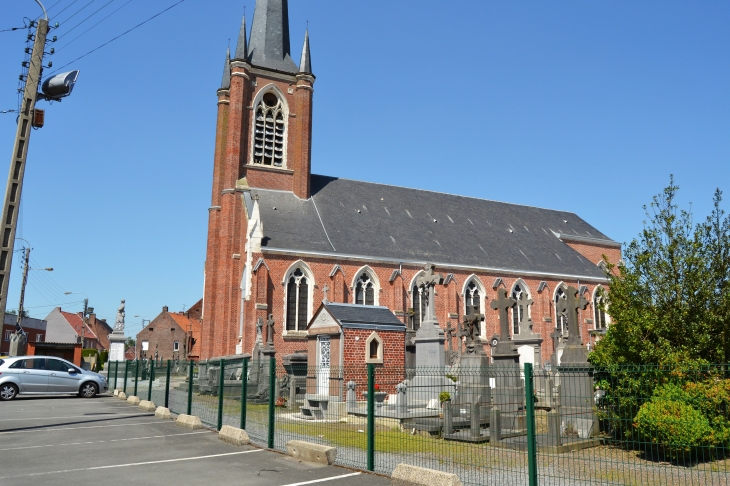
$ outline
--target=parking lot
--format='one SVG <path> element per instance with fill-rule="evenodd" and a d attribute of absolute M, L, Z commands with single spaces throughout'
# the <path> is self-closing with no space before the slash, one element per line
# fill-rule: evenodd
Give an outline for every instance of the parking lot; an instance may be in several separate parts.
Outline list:
<path fill-rule="evenodd" d="M 304 463 L 281 454 L 248 446 L 236 447 L 219 440 L 216 433 L 208 430 L 188 430 L 176 426 L 172 420 L 163 420 L 107 395 L 91 399 L 71 397 L 19 397 L 13 401 L 0 403 L 0 482 L 4 486 L 33 484 L 66 485 L 91 484 L 101 480 L 108 484 L 134 483 L 159 485 L 204 483 L 211 480 L 218 484 L 234 484 L 270 486 L 290 486 L 321 483 L 328 485 L 390 485 L 390 479 L 336 467 Z"/>

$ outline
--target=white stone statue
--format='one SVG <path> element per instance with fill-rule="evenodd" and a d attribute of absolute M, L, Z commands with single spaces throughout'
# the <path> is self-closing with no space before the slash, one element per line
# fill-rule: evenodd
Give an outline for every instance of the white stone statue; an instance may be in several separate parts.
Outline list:
<path fill-rule="evenodd" d="M 118 309 L 116 320 L 114 327 L 114 331 L 117 332 L 117 331 L 122 332 L 124 331 L 125 323 L 125 300 L 121 300 L 121 303 Z"/>

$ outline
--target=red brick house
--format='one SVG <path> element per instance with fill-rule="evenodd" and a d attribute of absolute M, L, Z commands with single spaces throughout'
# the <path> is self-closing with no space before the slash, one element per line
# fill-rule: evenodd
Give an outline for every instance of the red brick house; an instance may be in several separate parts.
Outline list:
<path fill-rule="evenodd" d="M 191 317 L 191 310 L 193 316 L 199 315 L 195 308 L 199 309 L 202 304 L 198 303 L 186 312 L 170 312 L 167 306 L 162 307 L 162 312 L 136 335 L 136 356 L 141 359 L 157 359 L 161 360 L 174 359 L 200 359 L 200 350 L 201 323 L 197 318 Z"/>
<path fill-rule="evenodd" d="M 47 322 L 44 320 L 27 317 L 23 317 L 21 323 L 22 328 L 27 335 L 28 342 L 45 342 Z M 0 356 L 9 353 L 11 335 L 15 332 L 15 328 L 17 320 L 17 315 L 5 314 L 4 324 L 2 328 L 2 339 L 0 342 Z"/>
<path fill-rule="evenodd" d="M 566 316 L 555 313 L 555 300 L 564 298 L 569 285 L 579 289 L 592 304 L 580 314 L 581 338 L 588 345 L 604 332 L 608 318 L 600 303 L 607 280 L 602 265 L 604 255 L 614 264 L 621 258 L 620 245 L 574 213 L 311 174 L 312 108 L 314 83 L 308 37 L 306 33 L 299 66 L 291 59 L 287 5 L 284 0 L 257 0 L 250 40 L 244 19 L 234 57 L 227 54 L 219 96 L 202 311 L 202 358 L 252 351 L 256 339 L 256 320 L 274 316 L 274 340 L 278 357 L 307 348 L 307 327 L 323 300 L 359 305 L 385 306 L 412 331 L 418 328 L 425 312 L 417 279 L 428 261 L 446 278 L 436 289 L 436 316 L 442 328 L 456 327 L 470 305 L 485 316 L 479 333 L 485 344 L 498 330 L 498 313 L 489 306 L 501 287 L 520 302 L 510 311 L 511 330 L 523 362 L 543 363 L 554 353 L 554 343 L 566 335 Z"/>

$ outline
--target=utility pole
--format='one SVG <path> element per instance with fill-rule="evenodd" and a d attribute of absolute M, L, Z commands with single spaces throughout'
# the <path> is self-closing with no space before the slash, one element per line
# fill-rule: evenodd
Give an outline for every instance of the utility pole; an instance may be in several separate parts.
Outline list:
<path fill-rule="evenodd" d="M 13 250 L 27 155 L 32 122 L 40 79 L 42 72 L 42 65 L 48 27 L 48 17 L 44 19 L 39 19 L 35 34 L 35 38 L 24 91 L 10 166 L 2 215 L 0 222 L 0 322 L 4 322 L 11 268 Z M 30 253 L 28 248 L 25 253 Z M 21 318 L 19 309 L 19 320 Z"/>
<path fill-rule="evenodd" d="M 82 317 L 81 338 L 82 350 L 84 347 L 85 331 L 86 323 L 86 319 L 88 308 L 88 298 L 84 298 L 84 309 Z"/>
<path fill-rule="evenodd" d="M 24 332 L 21 323 L 24 311 L 24 296 L 26 284 L 27 284 L 29 267 L 29 257 L 31 248 L 26 248 L 25 250 L 24 267 L 22 284 L 21 289 L 20 300 L 18 308 L 18 313 L 16 325 L 16 332 Z"/>

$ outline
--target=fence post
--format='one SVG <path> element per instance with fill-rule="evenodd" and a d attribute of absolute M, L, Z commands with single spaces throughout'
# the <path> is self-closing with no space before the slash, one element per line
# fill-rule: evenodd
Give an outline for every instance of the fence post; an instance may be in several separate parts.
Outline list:
<path fill-rule="evenodd" d="M 248 358 L 244 358 L 242 364 L 242 371 L 241 378 L 242 382 L 241 391 L 241 405 L 240 424 L 240 428 L 245 431 L 246 425 L 246 408 L 247 404 L 246 400 L 247 392 L 248 361 Z"/>
<path fill-rule="evenodd" d="M 268 443 L 267 445 L 269 449 L 274 449 L 275 416 L 276 382 L 276 358 L 271 356 L 269 367 L 269 406 L 268 429 Z"/>
<path fill-rule="evenodd" d="M 125 361 L 124 381 L 123 383 L 124 387 L 123 391 L 126 395 L 127 386 L 128 372 L 129 365 L 129 361 L 127 360 L 126 360 Z"/>
<path fill-rule="evenodd" d="M 117 389 L 118 370 L 118 361 L 114 361 L 115 365 L 114 384 L 114 389 Z M 111 365 L 109 368 L 109 371 L 111 371 Z"/>
<path fill-rule="evenodd" d="M 150 361 L 150 368 L 149 381 L 148 392 L 148 396 L 147 400 L 151 402 L 152 394 L 152 387 L 154 379 L 154 361 Z"/>
<path fill-rule="evenodd" d="M 525 362 L 524 367 L 525 387 L 527 438 L 528 468 L 529 486 L 537 486 L 538 482 L 536 446 L 535 421 L 535 410 L 533 372 L 533 365 Z"/>
<path fill-rule="evenodd" d="M 189 381 L 188 385 L 187 408 L 187 415 L 192 415 L 192 403 L 193 381 L 193 362 L 192 358 L 189 362 L 188 381 Z"/>
<path fill-rule="evenodd" d="M 165 395 L 164 407 L 169 409 L 169 390 L 170 384 L 171 364 L 171 360 L 168 359 L 167 362 L 166 376 Z"/>
<path fill-rule="evenodd" d="M 224 397 L 224 382 L 225 360 L 220 359 L 219 370 L 218 398 L 218 400 L 217 430 L 221 430 L 222 426 L 223 415 Z"/>
<path fill-rule="evenodd" d="M 374 464 L 375 432 L 375 419 L 374 415 L 375 391 L 375 364 L 368 364 L 367 367 L 368 383 L 367 406 L 367 469 L 373 472 L 375 468 Z"/>
<path fill-rule="evenodd" d="M 138 390 L 138 381 L 139 363 L 140 359 L 137 359 L 136 362 L 135 370 L 135 374 L 134 391 L 133 396 L 137 396 Z"/>

